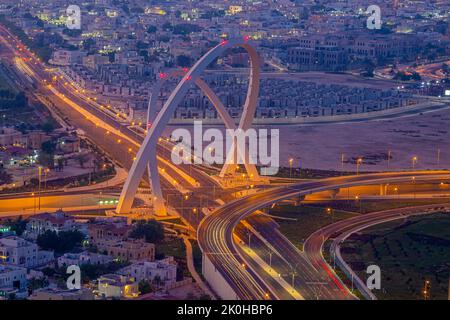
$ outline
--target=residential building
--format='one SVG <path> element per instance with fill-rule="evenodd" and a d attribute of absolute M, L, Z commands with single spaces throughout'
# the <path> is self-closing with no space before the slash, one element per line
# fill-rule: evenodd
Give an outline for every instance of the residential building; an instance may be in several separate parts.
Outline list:
<path fill-rule="evenodd" d="M 9 237 L 0 238 L 0 259 L 6 264 L 28 268 L 43 266 L 53 261 L 54 259 L 54 253 L 50 251 L 39 250 L 37 245 L 31 242 L 16 236 L 7 236 Z"/>
<path fill-rule="evenodd" d="M 118 271 L 119 274 L 135 278 L 137 282 L 144 280 L 151 281 L 158 280 L 160 286 L 165 287 L 173 285 L 176 281 L 177 277 L 177 264 L 172 257 L 168 257 L 164 259 L 151 262 L 149 261 L 142 261 L 134 263 Z"/>
<path fill-rule="evenodd" d="M 12 229 L 8 226 L 5 226 L 0 224 L 0 237 L 5 237 L 15 235 L 15 232 L 11 230 Z"/>
<path fill-rule="evenodd" d="M 88 229 L 89 242 L 94 245 L 96 245 L 100 242 L 104 242 L 106 240 L 125 240 L 130 232 L 132 228 L 131 226 L 124 223 L 120 223 L 100 222 L 98 223 L 89 224 Z"/>
<path fill-rule="evenodd" d="M 122 261 L 140 261 L 144 260 L 149 261 L 155 261 L 155 245 L 151 243 L 147 243 L 141 240 L 105 240 L 107 241 L 97 242 L 96 244 L 99 252 L 104 252 L 108 255 Z"/>
<path fill-rule="evenodd" d="M 27 269 L 22 267 L 18 267 L 9 265 L 0 265 L 0 297 L 2 294 L 2 292 L 6 292 L 12 290 L 25 290 L 27 283 Z"/>
<path fill-rule="evenodd" d="M 59 211 L 55 213 L 45 213 L 32 216 L 29 219 L 26 227 L 26 231 L 24 235 L 28 238 L 32 239 L 36 239 L 40 235 L 48 231 L 53 231 L 57 233 L 64 231 L 76 230 L 76 224 L 74 219 L 63 212 Z"/>
<path fill-rule="evenodd" d="M 86 251 L 79 253 L 66 253 L 57 259 L 58 267 L 73 265 L 77 265 L 79 266 L 87 264 L 95 265 L 106 264 L 111 262 L 114 260 L 110 256 L 106 255 L 99 254 Z"/>
<path fill-rule="evenodd" d="M 23 133 L 13 128 L 5 127 L 0 127 L 0 147 L 18 146 L 27 149 L 40 149 L 43 142 L 44 142 L 50 139 L 44 132 L 40 131 L 30 131 L 26 133 Z"/>
<path fill-rule="evenodd" d="M 35 290 L 32 294 L 28 299 L 31 300 L 93 300 L 94 296 L 91 290 L 86 288 L 82 288 L 79 290 L 71 290 L 52 288 L 45 288 L 43 289 Z"/>
<path fill-rule="evenodd" d="M 107 274 L 101 276 L 98 280 L 98 289 L 95 293 L 99 296 L 106 299 L 111 298 L 136 298 L 139 294 L 138 286 L 138 282 L 133 278 L 127 277 L 122 275 L 112 274 Z"/>

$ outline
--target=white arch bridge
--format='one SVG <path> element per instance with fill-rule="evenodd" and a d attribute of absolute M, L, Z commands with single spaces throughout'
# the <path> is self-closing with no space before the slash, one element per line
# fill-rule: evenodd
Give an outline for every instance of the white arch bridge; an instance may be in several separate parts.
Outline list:
<path fill-rule="evenodd" d="M 201 57 L 193 67 L 183 75 L 181 80 L 173 91 L 156 117 L 137 154 L 136 159 L 131 168 L 120 197 L 116 212 L 120 214 L 130 213 L 138 186 L 148 166 L 150 185 L 152 191 L 154 211 L 158 215 L 166 215 L 167 211 L 161 189 L 160 178 L 158 173 L 156 147 L 159 139 L 169 121 L 172 114 L 182 100 L 192 84 L 195 83 L 208 98 L 224 122 L 227 129 L 236 129 L 248 130 L 252 123 L 256 109 L 259 92 L 260 74 L 260 66 L 259 57 L 256 51 L 249 43 L 248 37 L 224 40 Z M 199 76 L 212 61 L 229 49 L 234 47 L 243 47 L 247 52 L 250 59 L 250 76 L 246 99 L 243 109 L 243 113 L 237 128 L 233 120 L 217 96 Z M 244 165 L 249 177 L 260 178 L 255 166 L 249 163 L 245 156 L 245 150 L 237 150 L 244 161 Z M 163 79 L 155 87 L 149 105 L 148 120 L 152 120 L 157 98 Z M 236 168 L 235 164 L 225 164 L 220 173 L 221 177 L 235 172 Z M 233 143 L 232 151 L 238 147 Z"/>

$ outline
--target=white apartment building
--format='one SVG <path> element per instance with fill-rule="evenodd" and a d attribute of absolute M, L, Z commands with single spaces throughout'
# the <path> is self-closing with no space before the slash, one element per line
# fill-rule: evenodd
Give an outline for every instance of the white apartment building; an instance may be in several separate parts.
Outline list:
<path fill-rule="evenodd" d="M 112 262 L 113 258 L 107 255 L 98 254 L 86 251 L 79 253 L 66 253 L 62 256 L 57 259 L 58 267 L 73 265 L 77 265 L 79 266 L 87 264 L 95 265 L 106 264 Z"/>
<path fill-rule="evenodd" d="M 38 246 L 32 242 L 28 241 L 16 236 L 9 236 L 0 239 L 0 259 L 5 264 L 28 268 L 31 268 L 45 265 L 49 263 L 54 260 L 54 253 L 51 251 L 38 250 Z"/>
<path fill-rule="evenodd" d="M 95 293 L 102 298 L 134 298 L 139 295 L 138 282 L 133 278 L 129 278 L 125 276 L 116 274 L 109 274 L 101 276 L 98 280 L 98 289 Z"/>
<path fill-rule="evenodd" d="M 51 300 L 93 300 L 94 298 L 92 291 L 86 288 L 82 288 L 79 290 L 68 290 L 53 288 L 45 288 L 39 289 L 34 291 L 28 300 L 42 300 L 46 301 Z"/>
<path fill-rule="evenodd" d="M 40 214 L 30 217 L 26 227 L 25 238 L 36 239 L 40 235 L 48 231 L 54 231 L 58 233 L 62 231 L 68 231 L 76 229 L 76 225 L 75 221 L 72 217 L 68 216 L 63 212 L 57 212 L 52 214 L 50 213 L 46 213 Z"/>
<path fill-rule="evenodd" d="M 16 289 L 21 290 L 25 288 L 27 283 L 27 272 L 26 268 L 19 267 L 8 265 L 0 265 L 0 292 L 5 292 L 11 289 Z"/>
<path fill-rule="evenodd" d="M 126 276 L 135 278 L 138 283 L 143 280 L 152 281 L 156 278 L 158 278 L 162 281 L 161 285 L 165 286 L 169 286 L 173 285 L 176 281 L 177 271 L 177 265 L 172 256 L 161 260 L 151 262 L 149 261 L 143 261 L 131 264 L 131 265 L 121 269 L 119 273 Z"/>

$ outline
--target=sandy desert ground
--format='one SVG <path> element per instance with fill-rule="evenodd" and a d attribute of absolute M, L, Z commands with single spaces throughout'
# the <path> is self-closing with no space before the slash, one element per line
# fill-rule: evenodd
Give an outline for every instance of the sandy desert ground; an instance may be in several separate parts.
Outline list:
<path fill-rule="evenodd" d="M 386 170 L 388 166 L 387 155 L 391 150 L 390 170 L 412 169 L 412 157 L 417 157 L 416 169 L 450 168 L 450 108 L 445 110 L 381 121 L 373 121 L 362 123 L 353 123 L 331 124 L 311 126 L 280 126 L 280 150 L 282 165 L 288 165 L 288 158 L 294 158 L 294 166 L 300 166 L 306 168 L 341 170 L 341 155 L 344 154 L 343 170 L 356 170 L 355 160 L 361 156 L 363 160 L 360 170 L 369 171 Z"/>
<path fill-rule="evenodd" d="M 356 159 L 363 158 L 359 171 L 402 170 L 412 169 L 412 158 L 417 157 L 415 169 L 450 169 L 450 108 L 432 111 L 423 114 L 405 115 L 395 119 L 375 120 L 363 122 L 304 125 L 286 125 L 265 127 L 269 129 L 279 129 L 280 151 L 280 165 L 289 167 L 289 159 L 294 158 L 293 167 L 310 168 L 328 170 L 335 170 L 356 171 Z M 178 126 L 170 126 L 164 131 L 167 135 Z M 389 165 L 387 160 L 389 151 L 391 155 Z M 184 126 L 188 131 L 193 129 L 189 126 Z M 344 165 L 340 162 L 344 153 Z"/>

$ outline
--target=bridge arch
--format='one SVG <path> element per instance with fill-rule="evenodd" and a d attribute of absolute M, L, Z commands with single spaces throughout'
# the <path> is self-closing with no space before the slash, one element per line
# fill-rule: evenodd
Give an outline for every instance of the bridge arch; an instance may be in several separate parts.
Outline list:
<path fill-rule="evenodd" d="M 153 195 L 153 202 L 155 213 L 159 215 L 165 215 L 166 211 L 159 178 L 157 163 L 156 149 L 159 137 L 161 136 L 173 113 L 193 83 L 197 85 L 208 98 L 216 109 L 228 129 L 236 129 L 235 123 L 218 98 L 214 93 L 199 76 L 212 61 L 228 49 L 239 46 L 246 50 L 249 56 L 251 65 L 249 82 L 246 99 L 243 109 L 243 113 L 239 123 L 239 128 L 246 130 L 250 128 L 254 117 L 259 93 L 260 71 L 260 64 L 258 55 L 255 49 L 249 44 L 248 37 L 224 40 L 209 51 L 195 63 L 193 67 L 184 74 L 181 80 L 171 94 L 161 110 L 156 116 L 138 152 L 121 193 L 116 211 L 121 214 L 130 212 L 140 180 L 148 166 L 151 187 Z M 152 119 L 156 105 L 156 96 L 153 90 L 149 106 L 147 123 Z M 255 166 L 243 161 L 249 176 L 255 177 L 259 176 Z M 221 176 L 234 172 L 236 166 L 225 164 L 221 172 Z M 158 84 L 159 90 L 162 84 Z"/>

